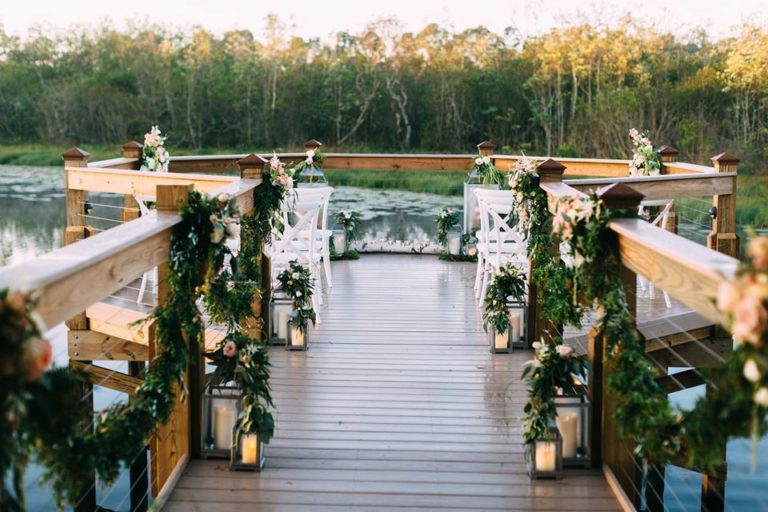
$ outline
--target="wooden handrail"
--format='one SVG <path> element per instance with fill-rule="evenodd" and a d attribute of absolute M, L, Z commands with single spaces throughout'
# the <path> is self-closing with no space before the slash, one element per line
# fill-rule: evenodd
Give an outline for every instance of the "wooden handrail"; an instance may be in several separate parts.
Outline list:
<path fill-rule="evenodd" d="M 172 228 L 182 220 L 175 212 L 157 212 L 118 226 L 0 272 L 0 287 L 33 291 L 39 294 L 38 313 L 46 325 L 54 326 L 94 303 L 114 293 L 148 270 L 168 259 Z M 237 179 L 238 189 L 230 191 L 236 198 L 244 215 L 253 208 L 253 190 L 261 181 Z M 225 187 L 211 193 L 223 191 Z"/>
<path fill-rule="evenodd" d="M 66 167 L 68 189 L 92 192 L 102 192 L 120 194 L 138 194 L 154 196 L 156 185 L 176 185 L 193 184 L 198 191 L 207 193 L 221 190 L 226 186 L 238 183 L 241 178 L 226 176 L 216 176 L 197 174 L 183 174 L 165 173 L 107 168 L 94 168 L 90 167 Z"/>
<path fill-rule="evenodd" d="M 663 199 L 675 199 L 681 197 L 695 197 L 735 194 L 735 183 L 736 173 L 692 173 L 686 174 L 663 175 L 648 177 L 601 178 L 564 180 L 569 186 L 584 192 L 614 183 L 623 183 L 630 186 L 644 195 L 648 200 Z"/>

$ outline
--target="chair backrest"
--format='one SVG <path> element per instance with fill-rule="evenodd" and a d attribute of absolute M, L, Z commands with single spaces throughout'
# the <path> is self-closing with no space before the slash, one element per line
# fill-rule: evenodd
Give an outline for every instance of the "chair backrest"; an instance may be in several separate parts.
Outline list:
<path fill-rule="evenodd" d="M 150 210 L 147 205 L 146 202 L 154 200 L 154 197 L 143 195 L 137 194 L 133 194 L 134 199 L 138 204 L 141 216 L 145 216 L 149 214 Z"/>
<path fill-rule="evenodd" d="M 291 189 L 288 193 L 287 198 L 291 207 L 296 208 L 301 208 L 301 204 L 307 201 L 311 203 L 317 201 L 322 201 L 323 203 L 320 214 L 318 218 L 318 227 L 323 230 L 327 230 L 328 220 L 328 210 L 330 199 L 334 189 L 328 186 L 326 187 L 313 187 L 297 188 Z M 283 216 L 287 215 L 288 212 L 283 207 Z"/>
<path fill-rule="evenodd" d="M 508 216 L 513 213 L 515 207 L 506 199 L 499 201 L 480 201 L 483 217 L 487 217 L 487 226 L 489 239 L 488 249 L 490 258 L 495 258 L 496 266 L 501 266 L 503 255 L 512 254 L 521 255 L 525 253 L 526 246 L 524 235 L 520 230 L 517 224 L 510 226 L 507 221 Z"/>
<path fill-rule="evenodd" d="M 317 233 L 317 220 L 323 205 L 322 201 L 308 202 L 303 203 L 301 209 L 297 208 L 292 212 L 295 220 L 291 224 L 291 218 L 286 214 L 282 231 L 274 229 L 272 233 L 272 240 L 268 250 L 271 257 L 282 253 L 292 253 L 301 263 L 311 264 L 316 251 L 315 240 Z M 309 235 L 305 234 L 309 230 Z"/>
<path fill-rule="evenodd" d="M 661 207 L 661 209 L 654 219 L 650 220 L 651 224 L 664 230 L 668 229 L 670 215 L 675 201 L 671 199 L 663 199 L 661 200 L 647 200 L 641 202 L 638 208 L 638 214 L 642 216 L 644 208 L 651 207 Z"/>

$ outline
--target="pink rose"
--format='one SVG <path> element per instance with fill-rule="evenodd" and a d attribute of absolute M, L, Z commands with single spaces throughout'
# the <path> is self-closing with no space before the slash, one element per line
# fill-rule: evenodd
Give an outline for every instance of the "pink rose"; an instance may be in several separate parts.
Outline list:
<path fill-rule="evenodd" d="M 573 349 L 571 346 L 563 345 L 557 345 L 556 349 L 559 355 L 564 358 L 569 359 L 573 354 Z"/>
<path fill-rule="evenodd" d="M 745 296 L 735 306 L 733 310 L 733 322 L 732 333 L 737 342 L 741 343 L 747 342 L 759 344 L 765 330 L 766 322 L 768 316 L 761 302 L 757 299 L 750 296 Z"/>
<path fill-rule="evenodd" d="M 247 365 L 250 361 L 251 360 L 249 355 L 247 354 L 245 354 L 241 356 L 241 361 L 242 363 Z"/>
<path fill-rule="evenodd" d="M 768 237 L 756 237 L 750 241 L 747 247 L 747 252 L 756 268 L 764 270 L 768 270 Z"/>
<path fill-rule="evenodd" d="M 237 350 L 236 344 L 232 341 L 228 341 L 224 346 L 223 348 L 223 352 L 224 356 L 231 358 L 232 357 L 236 354 Z"/>
<path fill-rule="evenodd" d="M 739 289 L 733 284 L 728 282 L 724 282 L 719 286 L 717 294 L 717 308 L 721 311 L 727 313 L 731 312 L 739 300 L 741 296 Z"/>
<path fill-rule="evenodd" d="M 36 380 L 47 370 L 53 360 L 52 347 L 49 341 L 39 338 L 32 338 L 27 343 L 25 350 L 25 360 L 27 368 L 26 379 L 31 382 Z"/>

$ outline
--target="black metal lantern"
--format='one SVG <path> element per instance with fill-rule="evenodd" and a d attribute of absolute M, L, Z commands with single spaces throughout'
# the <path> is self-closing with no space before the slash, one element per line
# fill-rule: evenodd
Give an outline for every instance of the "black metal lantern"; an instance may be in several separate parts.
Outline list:
<path fill-rule="evenodd" d="M 527 320 L 527 303 L 524 301 L 511 301 L 507 303 L 509 315 L 509 326 L 507 330 L 503 332 L 498 333 L 491 323 L 489 327 L 489 342 L 491 353 L 509 353 L 515 348 L 524 348 L 526 344 Z"/>
<path fill-rule="evenodd" d="M 261 471 L 264 465 L 265 460 L 264 453 L 264 446 L 258 434 L 239 432 L 236 425 L 232 432 L 232 436 L 235 441 L 232 445 L 231 450 L 230 471 Z"/>
<path fill-rule="evenodd" d="M 242 409 L 242 396 L 239 388 L 233 385 L 218 385 L 207 387 L 203 395 L 202 406 L 202 437 L 201 458 L 218 458 L 225 459 L 229 458 L 232 445 L 232 430 Z"/>
<path fill-rule="evenodd" d="M 307 324 L 299 322 L 297 311 L 294 311 L 289 324 L 288 339 L 286 343 L 286 350 L 298 350 L 300 351 L 308 349 L 308 335 Z"/>
<path fill-rule="evenodd" d="M 547 438 L 531 442 L 527 444 L 527 464 L 528 474 L 531 479 L 558 479 L 562 478 L 563 459 L 562 454 L 562 439 L 556 425 L 550 425 Z"/>
<path fill-rule="evenodd" d="M 559 395 L 555 397 L 555 403 L 557 414 L 556 423 L 562 439 L 563 462 L 565 467 L 591 467 L 591 457 L 589 423 L 591 406 L 585 387 L 579 384 L 576 388 L 576 393 L 571 395 Z"/>
<path fill-rule="evenodd" d="M 294 311 L 293 302 L 288 296 L 281 292 L 275 292 L 272 297 L 270 304 L 269 326 L 270 340 L 270 344 L 275 345 L 282 345 L 286 344 L 289 337 L 290 326 L 289 322 Z"/>

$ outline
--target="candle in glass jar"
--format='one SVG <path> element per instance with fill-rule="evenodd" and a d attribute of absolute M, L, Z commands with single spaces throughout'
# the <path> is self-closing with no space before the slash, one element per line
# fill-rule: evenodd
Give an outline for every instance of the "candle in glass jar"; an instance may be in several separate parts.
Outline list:
<path fill-rule="evenodd" d="M 448 233 L 448 250 L 451 255 L 460 255 L 461 243 L 460 234 L 456 233 Z"/>
<path fill-rule="evenodd" d="M 287 339 L 288 331 L 288 323 L 290 319 L 290 315 L 287 311 L 279 310 L 277 314 L 277 337 L 280 339 Z"/>
<path fill-rule="evenodd" d="M 296 326 L 292 326 L 291 329 L 291 341 L 290 339 L 291 346 L 304 346 L 304 332 L 300 328 Z"/>
<path fill-rule="evenodd" d="M 548 472 L 555 471 L 556 467 L 556 446 L 554 442 L 546 441 L 535 441 L 535 462 L 537 471 Z"/>
<path fill-rule="evenodd" d="M 563 441 L 563 457 L 571 458 L 577 456 L 578 440 L 578 433 L 577 428 L 578 424 L 576 415 L 572 414 L 565 414 L 557 417 L 556 421 L 559 432 L 560 431 Z"/>
<path fill-rule="evenodd" d="M 495 349 L 500 350 L 508 348 L 508 330 L 500 333 L 498 332 L 495 333 L 494 341 Z"/>
<path fill-rule="evenodd" d="M 245 464 L 255 464 L 257 461 L 257 453 L 258 437 L 254 434 L 246 434 L 241 436 L 241 446 L 242 462 Z"/>
<path fill-rule="evenodd" d="M 510 322 L 511 342 L 514 343 L 519 341 L 521 336 L 521 313 L 511 313 L 509 318 Z"/>
<path fill-rule="evenodd" d="M 224 404 L 214 406 L 213 436 L 214 438 L 214 448 L 218 450 L 229 450 L 232 445 L 232 432 L 236 419 L 236 411 L 229 405 Z"/>

